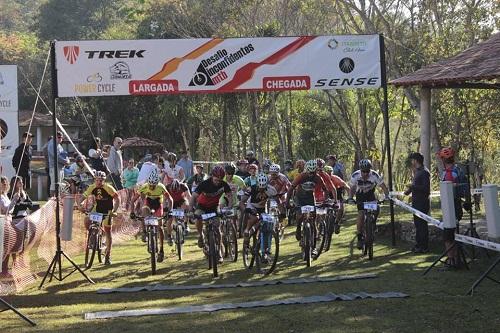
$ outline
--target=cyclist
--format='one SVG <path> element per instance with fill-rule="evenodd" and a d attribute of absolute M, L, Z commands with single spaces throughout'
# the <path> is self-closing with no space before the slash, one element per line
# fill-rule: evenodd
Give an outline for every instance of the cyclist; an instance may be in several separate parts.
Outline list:
<path fill-rule="evenodd" d="M 162 171 L 163 171 L 163 182 L 165 185 L 169 185 L 175 178 L 181 182 L 183 182 L 185 178 L 185 174 L 183 168 L 175 163 L 177 163 L 177 158 L 176 154 L 172 153 L 168 153 L 167 158 L 167 162 L 164 167 Z"/>
<path fill-rule="evenodd" d="M 78 188 L 82 185 L 82 182 L 88 181 L 90 177 L 91 180 L 93 176 L 87 176 L 87 172 L 86 168 L 84 164 L 85 157 L 83 155 L 79 154 L 76 158 L 74 163 L 70 165 L 69 169 L 70 173 L 68 180 L 70 187 L 70 192 L 73 194 L 77 193 Z"/>
<path fill-rule="evenodd" d="M 245 190 L 245 193 L 242 198 L 242 202 L 246 205 L 245 211 L 247 216 L 246 227 L 244 231 L 244 242 L 248 243 L 250 234 L 250 230 L 258 221 L 258 215 L 264 212 L 268 199 L 276 196 L 277 192 L 275 188 L 269 184 L 267 175 L 260 173 L 257 178 L 257 184 L 250 187 Z M 264 258 L 266 261 L 267 253 Z"/>
<path fill-rule="evenodd" d="M 233 163 L 229 163 L 225 165 L 225 174 L 224 181 L 227 182 L 232 192 L 232 200 L 233 208 L 238 208 L 238 192 L 246 187 L 244 180 L 240 176 L 235 175 L 236 171 L 236 167 Z M 228 201 L 226 195 L 222 195 L 220 204 L 223 206 L 228 206 Z M 237 217 L 235 214 L 233 220 L 235 224 Z M 244 211 L 240 208 L 241 213 Z"/>
<path fill-rule="evenodd" d="M 288 178 L 293 182 L 297 176 L 303 172 L 304 172 L 305 163 L 307 163 L 302 159 L 300 159 L 296 161 L 295 165 L 295 169 L 291 170 L 288 174 Z"/>
<path fill-rule="evenodd" d="M 302 206 L 310 205 L 315 206 L 315 200 L 314 194 L 316 186 L 319 186 L 325 193 L 329 193 L 329 192 L 322 178 L 317 173 L 317 160 L 309 160 L 305 165 L 304 172 L 299 174 L 294 180 L 287 193 L 286 204 L 289 208 L 289 202 L 295 189 L 296 191 L 296 199 L 297 203 L 296 210 L 297 221 L 296 238 L 299 242 L 301 239 L 301 228 L 303 216 L 301 210 Z M 313 249 L 313 254 L 317 253 L 317 249 Z"/>
<path fill-rule="evenodd" d="M 364 202 L 376 201 L 375 190 L 377 186 L 381 187 L 385 194 L 385 201 L 389 195 L 389 191 L 382 178 L 376 171 L 372 170 L 372 162 L 368 159 L 363 159 L 359 161 L 359 169 L 352 174 L 351 179 L 349 183 L 350 187 L 350 194 L 347 202 L 354 202 L 353 197 L 355 194 L 358 213 L 357 216 L 357 248 L 362 250 L 363 244 L 363 239 L 362 232 L 364 224 Z"/>
<path fill-rule="evenodd" d="M 230 186 L 223 179 L 225 175 L 225 171 L 223 167 L 218 165 L 213 168 L 211 172 L 211 176 L 206 180 L 200 183 L 193 194 L 190 201 L 189 207 L 189 211 L 194 211 L 195 215 L 199 216 L 205 213 L 212 213 L 217 212 L 220 198 L 223 194 L 226 194 L 228 199 L 228 206 L 232 207 L 232 194 Z M 205 242 L 203 234 L 203 223 L 201 219 L 197 218 L 196 221 L 196 227 L 199 235 L 198 244 L 199 248 L 203 248 Z M 219 256 L 219 261 L 223 262 L 221 253 Z M 222 239 L 220 237 L 219 242 L 221 243 Z M 217 233 L 221 236 L 221 232 Z"/>
<path fill-rule="evenodd" d="M 337 199 L 337 192 L 335 187 L 332 181 L 330 176 L 324 171 L 325 162 L 323 159 L 319 158 L 317 160 L 316 158 L 318 170 L 317 173 L 323 180 L 328 190 L 332 195 L 332 198 L 335 202 Z M 315 198 L 317 202 L 324 202 L 329 197 L 325 197 L 321 187 L 317 186 L 316 185 L 315 192 Z"/>
<path fill-rule="evenodd" d="M 258 169 L 258 165 L 254 164 L 249 164 L 251 165 L 248 165 L 247 169 L 250 175 L 246 178 L 245 179 L 245 184 L 247 187 L 252 186 L 257 184 L 257 177 Z"/>
<path fill-rule="evenodd" d="M 291 186 L 290 182 L 286 176 L 280 172 L 280 166 L 277 164 L 272 164 L 269 169 L 269 173 L 270 177 L 269 180 L 269 184 L 275 188 L 277 192 L 277 196 L 276 198 L 278 202 L 278 208 L 280 212 L 279 218 L 281 223 L 286 216 L 286 208 L 284 204 L 286 200 L 286 194 Z"/>
<path fill-rule="evenodd" d="M 258 166 L 259 166 L 259 161 L 255 158 L 254 153 L 254 152 L 250 150 L 246 152 L 245 158 L 248 162 L 248 164 L 254 164 Z"/>
<path fill-rule="evenodd" d="M 152 215 L 159 218 L 159 236 L 160 246 L 157 261 L 162 262 L 164 258 L 163 244 L 164 242 L 164 234 L 162 226 L 163 225 L 164 207 L 164 199 L 167 199 L 168 205 L 166 214 L 172 207 L 173 199 L 164 185 L 160 183 L 160 177 L 156 169 L 153 169 L 149 176 L 146 184 L 142 185 L 139 189 L 135 199 L 133 201 L 134 203 L 139 195 L 143 201 L 143 205 L 141 209 L 141 213 L 142 217 L 146 217 Z M 143 241 L 145 241 L 145 228 L 143 223 Z M 153 214 L 150 213 L 154 210 Z"/>
<path fill-rule="evenodd" d="M 93 196 L 95 204 L 91 210 L 102 214 L 106 214 L 107 218 L 103 223 L 103 227 L 106 240 L 106 249 L 104 265 L 110 265 L 111 261 L 112 233 L 111 235 L 112 216 L 117 210 L 120 205 L 120 198 L 117 191 L 109 184 L 105 183 L 106 175 L 104 171 L 95 171 L 95 182 L 89 186 L 83 194 L 84 199 L 90 196 Z M 90 227 L 90 220 L 87 216 L 84 221 L 86 230 Z M 81 211 L 88 211 L 81 203 L 79 206 Z"/>
<path fill-rule="evenodd" d="M 180 182 L 176 179 L 174 179 L 171 184 L 166 187 L 172 199 L 173 205 L 172 203 L 173 209 L 179 209 L 186 210 L 189 205 L 189 200 L 191 199 L 191 195 L 189 189 L 186 184 Z M 172 234 L 172 227 L 173 217 L 169 217 L 167 221 L 167 233 L 166 237 L 167 239 L 167 243 L 171 246 L 173 245 Z M 186 223 L 185 228 L 186 235 L 190 231 L 188 226 Z"/>
<path fill-rule="evenodd" d="M 333 174 L 333 167 L 326 165 L 324 168 L 325 172 L 331 177 L 331 180 L 336 189 L 337 195 L 337 202 L 339 206 L 339 208 L 337 212 L 337 221 L 340 223 L 344 214 L 343 193 L 344 189 L 349 190 L 350 190 L 350 186 L 341 178 L 338 176 Z"/>
<path fill-rule="evenodd" d="M 249 176 L 250 176 L 249 172 L 247 170 L 248 165 L 248 161 L 244 159 L 237 161 L 236 165 L 238 168 L 238 169 L 235 174 L 243 179 L 245 179 Z"/>
<path fill-rule="evenodd" d="M 186 183 L 192 194 L 194 192 L 196 188 L 200 183 L 208 178 L 207 174 L 203 172 L 204 168 L 202 164 L 197 164 L 196 163 L 195 168 L 196 173 L 187 180 Z"/>

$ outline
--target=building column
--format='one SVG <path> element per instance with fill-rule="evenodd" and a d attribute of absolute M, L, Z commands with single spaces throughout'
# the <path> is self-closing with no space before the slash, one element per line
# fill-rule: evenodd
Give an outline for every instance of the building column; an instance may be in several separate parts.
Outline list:
<path fill-rule="evenodd" d="M 36 130 L 36 137 L 37 151 L 42 151 L 43 143 L 42 133 L 42 129 L 41 127 L 37 127 Z"/>
<path fill-rule="evenodd" d="M 424 164 L 430 171 L 431 159 L 431 89 L 427 87 L 421 87 L 420 92 L 420 126 L 421 130 L 420 135 L 420 151 L 424 158 Z"/>

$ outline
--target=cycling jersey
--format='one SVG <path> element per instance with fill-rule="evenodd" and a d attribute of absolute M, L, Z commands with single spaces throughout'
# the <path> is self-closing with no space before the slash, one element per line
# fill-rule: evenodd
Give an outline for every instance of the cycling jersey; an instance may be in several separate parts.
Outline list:
<path fill-rule="evenodd" d="M 275 188 L 277 192 L 281 195 L 287 192 L 291 184 L 289 180 L 284 174 L 278 172 L 277 177 L 273 178 L 273 176 L 270 176 L 269 180 L 269 184 Z"/>
<path fill-rule="evenodd" d="M 328 191 L 331 192 L 333 191 L 335 187 L 331 180 L 330 175 L 323 171 L 318 171 L 318 174 L 322 179 Z M 320 184 L 316 184 L 314 194 L 315 198 L 317 202 L 321 202 L 325 201 L 325 194 Z"/>
<path fill-rule="evenodd" d="M 143 195 L 147 198 L 150 199 L 157 200 L 161 203 L 163 203 L 165 193 L 169 193 L 168 192 L 166 188 L 163 184 L 160 183 L 153 187 L 155 188 L 150 188 L 150 184 L 145 184 L 140 187 L 138 191 L 139 194 Z"/>
<path fill-rule="evenodd" d="M 246 186 L 248 187 L 252 186 L 257 185 L 257 176 L 250 176 L 246 178 L 245 179 L 244 181 Z"/>
<path fill-rule="evenodd" d="M 247 203 L 246 207 L 252 209 L 264 209 L 268 199 L 277 195 L 276 189 L 273 186 L 269 185 L 265 189 L 261 189 L 256 186 L 251 186 L 245 190 L 245 196 L 249 197 Z"/>
<path fill-rule="evenodd" d="M 347 185 L 343 179 L 336 175 L 332 175 L 334 174 L 330 175 L 331 180 L 336 189 L 341 189 L 345 187 Z"/>
<path fill-rule="evenodd" d="M 227 181 L 227 176 L 224 177 L 223 180 L 226 181 L 231 189 L 232 195 L 232 200 L 233 206 L 238 206 L 238 200 L 237 195 L 238 191 L 245 188 L 246 186 L 244 180 L 240 177 L 234 174 L 230 182 Z M 225 195 L 224 195 L 222 199 L 225 199 Z"/>
<path fill-rule="evenodd" d="M 168 190 L 174 204 L 183 201 L 184 203 L 185 199 L 186 192 L 190 191 L 189 190 L 186 184 L 182 183 L 179 184 L 179 189 L 177 189 L 177 191 L 172 190 L 169 186 Z"/>
<path fill-rule="evenodd" d="M 361 170 L 358 170 L 352 174 L 350 182 L 349 181 L 351 187 L 356 186 L 356 194 L 362 193 L 366 194 L 369 193 L 374 193 L 376 186 L 383 183 L 383 179 L 375 170 L 370 170 L 369 176 L 366 180 L 362 178 Z"/>
<path fill-rule="evenodd" d="M 213 210 L 217 208 L 220 198 L 224 193 L 231 194 L 231 189 L 226 181 L 222 181 L 217 185 L 213 183 L 212 178 L 209 178 L 199 184 L 194 193 L 199 193 L 198 200 L 198 204 L 202 210 L 207 211 Z"/>
<path fill-rule="evenodd" d="M 298 206 L 310 205 L 314 205 L 315 201 L 314 192 L 317 185 L 319 185 L 322 190 L 328 192 L 328 190 L 322 178 L 317 174 L 302 173 L 294 179 L 292 186 L 296 191 L 296 198 Z"/>
<path fill-rule="evenodd" d="M 102 214 L 108 214 L 113 208 L 113 199 L 118 196 L 118 192 L 110 185 L 106 183 L 103 184 L 102 187 L 96 187 L 96 183 L 91 184 L 83 194 L 84 197 L 86 198 L 92 194 L 95 198 L 96 202 L 95 211 Z"/>
<path fill-rule="evenodd" d="M 298 169 L 294 169 L 292 170 L 288 173 L 288 177 L 290 181 L 296 180 L 294 179 L 298 177 L 297 176 L 301 174 L 301 173 Z"/>
<path fill-rule="evenodd" d="M 175 179 L 179 180 L 181 183 L 184 179 L 180 174 L 181 170 L 183 171 L 182 167 L 178 165 L 173 166 L 175 167 L 170 167 L 170 165 L 166 164 L 163 170 L 165 174 L 165 184 L 168 185 Z"/>

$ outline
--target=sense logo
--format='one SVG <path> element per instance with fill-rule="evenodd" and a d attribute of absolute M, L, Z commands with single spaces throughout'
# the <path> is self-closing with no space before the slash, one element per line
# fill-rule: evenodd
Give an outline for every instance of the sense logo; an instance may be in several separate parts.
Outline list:
<path fill-rule="evenodd" d="M 339 67 L 342 72 L 348 74 L 346 73 L 351 73 L 354 69 L 355 65 L 353 60 L 350 58 L 347 57 L 342 59 L 341 60 L 339 63 Z"/>
<path fill-rule="evenodd" d="M 74 64 L 78 58 L 80 52 L 80 48 L 77 46 L 64 46 L 63 48 L 63 52 L 66 59 L 70 64 Z"/>

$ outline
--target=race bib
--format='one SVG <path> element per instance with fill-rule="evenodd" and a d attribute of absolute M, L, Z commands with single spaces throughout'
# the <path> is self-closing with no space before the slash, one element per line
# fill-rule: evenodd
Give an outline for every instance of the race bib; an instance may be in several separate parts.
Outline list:
<path fill-rule="evenodd" d="M 206 213 L 208 214 L 203 214 L 201 215 L 202 219 L 202 220 L 206 220 L 216 217 L 217 214 L 215 213 Z"/>
<path fill-rule="evenodd" d="M 170 215 L 176 217 L 184 217 L 185 213 L 184 214 L 184 210 L 180 209 L 176 209 L 172 210 L 172 211 Z"/>
<path fill-rule="evenodd" d="M 375 211 L 378 210 L 378 204 L 375 202 L 365 202 L 363 205 L 364 209 L 367 210 Z"/>
<path fill-rule="evenodd" d="M 154 217 L 148 217 L 144 219 L 144 224 L 147 226 L 158 226 L 159 224 L 158 218 Z"/>
<path fill-rule="evenodd" d="M 315 208 L 316 207 L 309 205 L 305 205 L 307 206 L 302 206 L 301 208 L 301 212 L 303 213 L 307 213 L 314 212 Z"/>
<path fill-rule="evenodd" d="M 89 213 L 89 218 L 91 222 L 100 223 L 104 220 L 103 219 L 104 214 L 95 212 L 91 212 L 93 213 Z"/>

